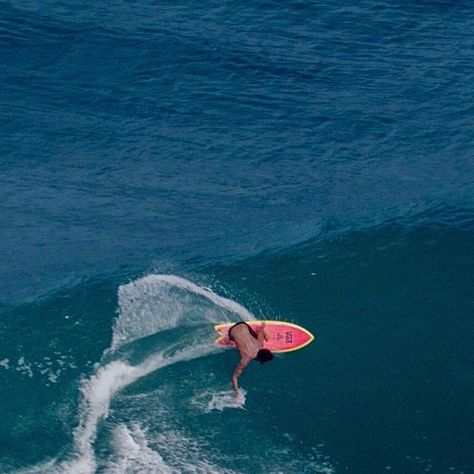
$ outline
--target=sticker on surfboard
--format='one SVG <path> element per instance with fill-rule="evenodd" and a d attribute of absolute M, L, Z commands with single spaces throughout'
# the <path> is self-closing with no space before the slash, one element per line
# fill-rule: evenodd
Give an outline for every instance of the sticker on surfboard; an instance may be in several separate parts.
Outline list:
<path fill-rule="evenodd" d="M 264 342 L 264 348 L 268 349 L 275 353 L 280 353 L 289 352 L 301 349 L 311 343 L 315 338 L 313 334 L 306 329 L 302 327 L 292 323 L 282 321 L 245 321 L 257 333 L 263 322 L 266 324 L 266 330 L 269 335 L 269 340 Z M 215 342 L 219 345 L 225 347 L 235 347 L 235 343 L 228 338 L 228 330 L 236 323 L 223 323 L 214 326 L 218 336 Z"/>

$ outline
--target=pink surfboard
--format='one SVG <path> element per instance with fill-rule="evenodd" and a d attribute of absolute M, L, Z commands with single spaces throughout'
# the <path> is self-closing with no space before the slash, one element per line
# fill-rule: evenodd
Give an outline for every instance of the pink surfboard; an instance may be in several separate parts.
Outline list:
<path fill-rule="evenodd" d="M 268 349 L 275 353 L 280 353 L 289 352 L 301 349 L 311 343 L 314 339 L 314 335 L 304 328 L 295 324 L 282 321 L 264 321 L 266 324 L 266 330 L 269 335 L 269 340 L 264 342 L 264 348 Z M 235 347 L 235 343 L 228 338 L 228 330 L 236 323 L 223 323 L 214 326 L 218 336 L 215 343 L 224 347 Z M 246 321 L 257 333 L 261 325 L 261 321 Z"/>

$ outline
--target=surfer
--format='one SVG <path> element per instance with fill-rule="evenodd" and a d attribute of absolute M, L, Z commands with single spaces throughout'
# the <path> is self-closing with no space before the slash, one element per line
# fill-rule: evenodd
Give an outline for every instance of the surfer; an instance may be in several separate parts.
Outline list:
<path fill-rule="evenodd" d="M 257 334 L 247 322 L 242 321 L 235 324 L 229 329 L 228 334 L 229 339 L 234 342 L 241 358 L 239 363 L 232 374 L 232 384 L 236 397 L 239 397 L 239 391 L 237 379 L 242 373 L 245 368 L 252 360 L 256 360 L 263 364 L 273 359 L 273 355 L 271 351 L 263 348 L 264 341 L 268 341 L 269 337 L 265 327 L 265 323 L 262 322 Z"/>

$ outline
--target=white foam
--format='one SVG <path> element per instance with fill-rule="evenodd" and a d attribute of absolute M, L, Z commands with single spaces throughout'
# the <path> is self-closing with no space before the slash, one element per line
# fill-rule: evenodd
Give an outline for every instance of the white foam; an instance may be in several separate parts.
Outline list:
<path fill-rule="evenodd" d="M 121 345 L 179 325 L 183 317 L 192 315 L 202 322 L 220 322 L 225 316 L 223 311 L 235 313 L 241 319 L 254 319 L 253 315 L 236 302 L 218 295 L 211 290 L 197 285 L 183 278 L 172 275 L 150 275 L 118 288 L 119 312 L 114 327 L 111 347 L 105 352 L 113 356 L 114 350 Z M 136 366 L 122 360 L 113 360 L 105 365 L 97 364 L 95 374 L 83 380 L 80 387 L 81 397 L 78 426 L 73 430 L 73 450 L 65 461 L 52 460 L 39 464 L 21 472 L 47 472 L 61 474 L 93 474 L 98 468 L 94 448 L 99 423 L 107 418 L 111 402 L 117 393 L 144 376 L 167 366 L 207 355 L 218 350 L 212 342 L 198 343 L 187 337 L 152 355 Z M 110 472 L 162 472 L 167 473 L 184 472 L 202 472 L 215 473 L 232 472 L 210 464 L 205 458 L 196 463 L 194 459 L 189 459 L 169 439 L 175 435 L 171 432 L 162 433 L 155 439 L 173 460 L 173 466 L 180 465 L 179 471 L 164 462 L 161 453 L 149 446 L 144 431 L 136 427 L 130 429 L 122 425 L 113 435 L 120 456 L 114 458 L 109 467 Z M 222 410 L 226 408 L 242 408 L 245 402 L 245 391 L 239 403 L 234 398 L 232 392 L 218 392 L 211 395 L 207 402 L 207 410 Z M 203 297 L 207 304 L 203 311 L 195 311 Z M 27 369 L 23 358 L 17 362 L 23 370 Z M 187 450 L 192 450 L 192 443 L 186 442 Z M 215 306 L 209 309 L 209 302 Z M 181 454 L 176 456 L 177 449 Z"/>
<path fill-rule="evenodd" d="M 195 322 L 201 323 L 205 321 L 217 323 L 227 319 L 225 312 L 235 314 L 239 319 L 250 320 L 255 318 L 249 311 L 235 301 L 218 295 L 210 289 L 196 284 L 180 276 L 161 274 L 152 274 L 122 286 L 118 290 L 119 313 L 114 326 L 111 349 L 114 350 L 123 344 L 168 329 L 176 327 L 182 323 L 193 323 L 190 319 L 195 318 Z M 213 304 L 215 308 L 199 311 L 200 302 L 197 297 Z M 176 292 L 180 292 L 178 297 Z"/>
<path fill-rule="evenodd" d="M 160 454 L 149 446 L 145 433 L 139 425 L 134 425 L 130 430 L 123 424 L 116 427 L 113 434 L 116 454 L 114 459 L 109 462 L 106 469 L 107 474 L 141 474 L 145 473 L 178 474 L 178 471 L 167 465 Z"/>
<path fill-rule="evenodd" d="M 247 392 L 241 388 L 239 390 L 240 394 L 237 398 L 232 390 L 212 391 L 207 390 L 193 397 L 191 401 L 192 404 L 204 412 L 218 411 L 222 411 L 227 408 L 230 409 L 244 409 L 245 405 Z"/>
<path fill-rule="evenodd" d="M 253 319 L 253 315 L 236 302 L 218 295 L 211 290 L 200 286 L 186 279 L 172 275 L 149 275 L 126 285 L 121 286 L 118 291 L 119 313 L 114 327 L 111 350 L 115 349 L 122 344 L 177 326 L 182 316 L 197 304 L 195 299 L 189 300 L 189 294 L 178 296 L 171 291 L 178 289 L 202 297 L 221 308 L 237 314 L 240 318 Z M 190 344 L 172 353 L 171 347 L 150 357 L 136 367 L 120 360 L 115 360 L 104 366 L 98 366 L 96 373 L 82 383 L 81 388 L 82 399 L 80 409 L 80 423 L 74 431 L 74 458 L 62 464 L 60 471 L 78 474 L 88 474 L 95 471 L 96 465 L 93 446 L 97 435 L 97 428 L 100 421 L 107 418 L 110 403 L 116 393 L 147 374 L 172 364 L 206 355 L 217 349 L 211 344 Z M 215 406 L 231 405 L 230 401 L 219 399 L 212 402 Z M 205 321 L 211 319 L 213 315 L 207 311 L 200 314 Z"/>
<path fill-rule="evenodd" d="M 153 473 L 168 474 L 195 473 L 218 474 L 235 474 L 232 470 L 214 464 L 208 459 L 203 459 L 202 446 L 193 439 L 189 438 L 178 430 L 164 430 L 154 437 L 149 435 L 139 424 L 135 424 L 129 428 L 122 423 L 114 431 L 115 456 L 108 463 L 105 469 L 106 474 L 134 474 Z"/>
<path fill-rule="evenodd" d="M 204 345 L 191 345 L 169 356 L 164 356 L 163 352 L 154 355 L 137 366 L 132 366 L 122 361 L 114 361 L 98 369 L 94 375 L 82 383 L 81 391 L 83 396 L 80 411 L 80 422 L 74 433 L 75 460 L 64 464 L 64 472 L 79 474 L 88 474 L 94 472 L 96 468 L 93 446 L 97 435 L 97 427 L 99 422 L 107 417 L 110 403 L 116 393 L 137 380 L 159 369 L 179 362 L 186 361 L 212 353 L 217 349 L 212 345 L 206 344 Z"/>
<path fill-rule="evenodd" d="M 16 370 L 21 373 L 28 376 L 29 378 L 33 378 L 33 375 L 32 364 L 26 362 L 24 357 L 22 356 L 18 359 L 17 363 Z"/>

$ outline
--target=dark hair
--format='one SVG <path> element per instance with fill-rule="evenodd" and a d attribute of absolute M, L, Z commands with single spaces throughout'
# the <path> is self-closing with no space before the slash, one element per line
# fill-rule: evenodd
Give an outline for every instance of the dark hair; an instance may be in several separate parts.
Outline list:
<path fill-rule="evenodd" d="M 271 351 L 267 349 L 262 349 L 258 351 L 257 356 L 255 359 L 262 363 L 262 364 L 269 361 L 273 359 L 273 355 Z"/>

